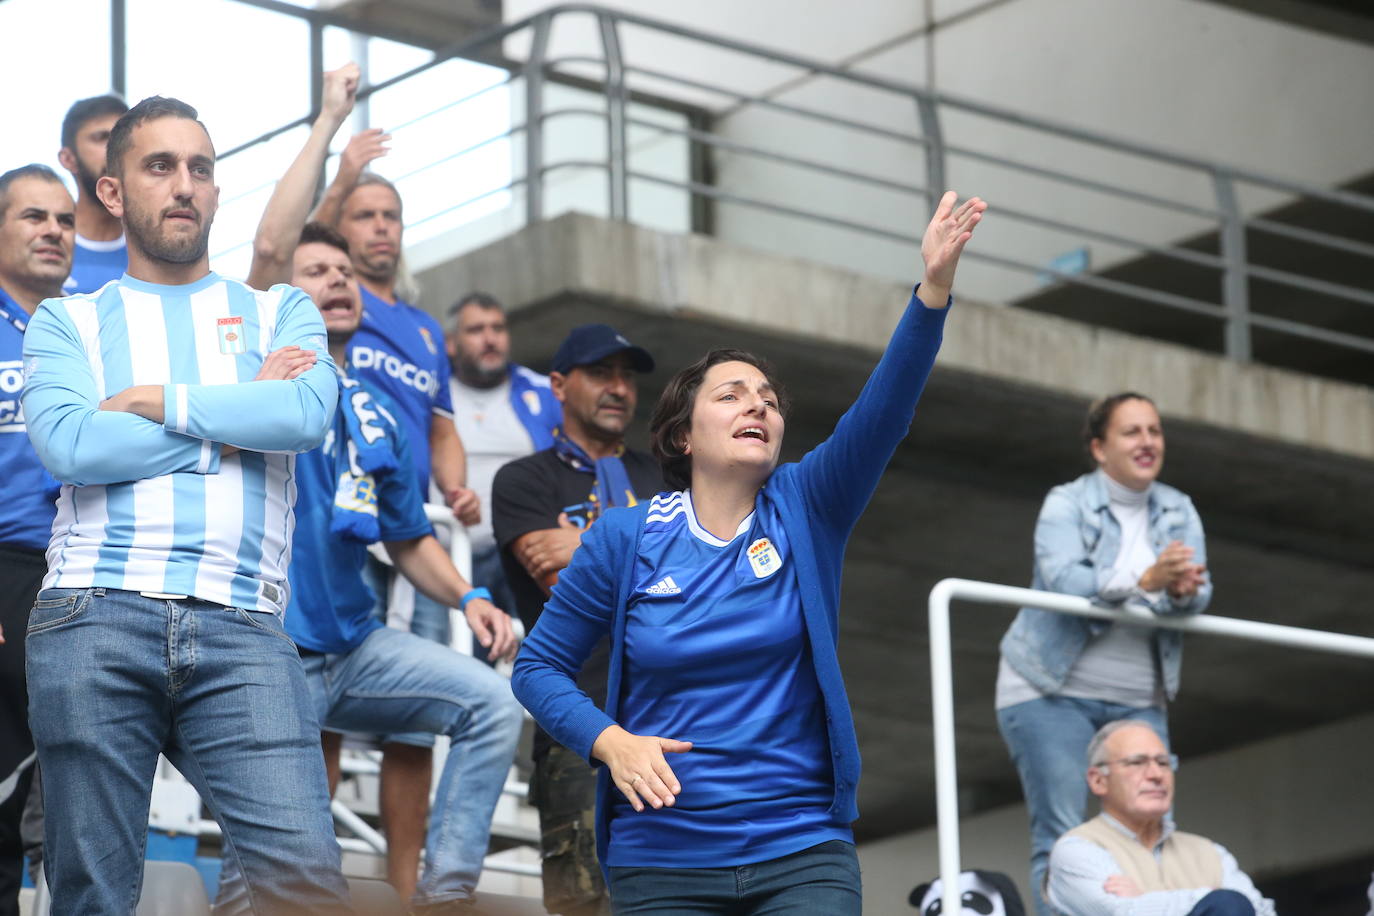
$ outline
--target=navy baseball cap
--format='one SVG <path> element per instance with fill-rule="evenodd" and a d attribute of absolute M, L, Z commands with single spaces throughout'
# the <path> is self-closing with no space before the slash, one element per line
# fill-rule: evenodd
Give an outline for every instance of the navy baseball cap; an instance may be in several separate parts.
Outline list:
<path fill-rule="evenodd" d="M 594 364 L 609 356 L 621 352 L 627 353 L 636 372 L 651 373 L 655 366 L 654 360 L 646 350 L 634 345 L 608 324 L 587 324 L 573 328 L 557 350 L 550 367 L 551 371 L 565 374 L 575 367 Z"/>

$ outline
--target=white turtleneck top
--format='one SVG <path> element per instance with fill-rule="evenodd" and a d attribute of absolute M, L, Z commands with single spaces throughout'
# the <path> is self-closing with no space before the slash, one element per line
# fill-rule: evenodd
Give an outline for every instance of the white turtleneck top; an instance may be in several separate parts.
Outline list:
<path fill-rule="evenodd" d="M 1153 629 L 1116 623 L 1090 639 L 1056 695 L 1091 699 L 1138 708 L 1164 705 L 1164 694 L 1153 647 Z M 1109 498 L 1109 509 L 1121 527 L 1121 545 L 1113 568 L 1098 596 L 1107 602 L 1130 602 L 1143 573 L 1155 562 L 1156 554 L 1150 540 L 1148 504 L 1150 490 L 1133 490 L 1102 474 Z M 1002 659 L 999 666 L 995 704 L 998 709 L 1045 696 Z"/>

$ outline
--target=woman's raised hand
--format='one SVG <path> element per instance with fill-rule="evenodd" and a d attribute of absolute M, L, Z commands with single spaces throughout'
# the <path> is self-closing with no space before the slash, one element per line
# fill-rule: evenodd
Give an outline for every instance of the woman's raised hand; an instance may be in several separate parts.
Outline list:
<path fill-rule="evenodd" d="M 921 247 L 925 270 L 919 296 L 927 306 L 934 308 L 945 307 L 952 287 L 959 257 L 988 206 L 986 202 L 977 197 L 970 198 L 956 208 L 957 192 L 947 191 L 943 196 L 931 221 L 924 234 Z"/>
<path fill-rule="evenodd" d="M 643 811 L 646 803 L 656 809 L 674 804 L 675 798 L 681 791 L 681 786 L 664 757 L 665 753 L 684 753 L 691 750 L 692 743 L 654 736 L 640 736 L 632 734 L 617 725 L 611 725 L 600 733 L 592 748 L 592 755 L 609 767 L 612 782 L 627 798 L 636 812 Z"/>

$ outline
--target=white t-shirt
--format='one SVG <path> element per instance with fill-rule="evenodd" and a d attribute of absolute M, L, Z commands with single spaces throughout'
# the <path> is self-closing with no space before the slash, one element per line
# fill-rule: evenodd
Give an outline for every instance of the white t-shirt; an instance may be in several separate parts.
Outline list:
<path fill-rule="evenodd" d="M 496 387 L 485 389 L 467 386 L 453 377 L 450 382 L 455 424 L 467 456 L 467 485 L 478 493 L 481 507 L 481 521 L 468 529 L 474 553 L 490 549 L 494 544 L 491 516 L 491 491 L 495 474 L 506 463 L 533 453 L 533 441 L 509 402 L 511 385 L 509 378 Z"/>

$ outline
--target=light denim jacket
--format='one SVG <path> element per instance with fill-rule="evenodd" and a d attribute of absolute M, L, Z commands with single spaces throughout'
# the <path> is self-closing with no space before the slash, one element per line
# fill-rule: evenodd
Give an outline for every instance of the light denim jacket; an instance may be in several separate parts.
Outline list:
<path fill-rule="evenodd" d="M 1104 594 L 1120 550 L 1121 527 L 1109 509 L 1109 498 L 1101 469 L 1050 490 L 1037 521 L 1034 538 L 1035 556 L 1032 589 L 1086 597 L 1106 606 L 1119 606 L 1129 598 L 1161 615 L 1199 614 L 1208 606 L 1212 592 L 1210 574 L 1195 596 L 1180 601 L 1165 593 L 1153 600 L 1139 589 L 1123 594 Z M 1059 690 L 1091 637 L 1098 635 L 1111 625 L 1109 621 L 1082 618 L 1033 608 L 1022 608 L 1000 644 L 1000 651 L 1011 667 L 1041 692 L 1051 695 Z M 1151 545 L 1156 554 L 1175 539 L 1194 549 L 1194 562 L 1207 564 L 1202 522 L 1188 495 L 1157 481 L 1151 489 L 1148 508 Z M 1161 628 L 1155 631 L 1155 645 L 1168 699 L 1176 697 L 1180 680 L 1182 633 Z"/>

